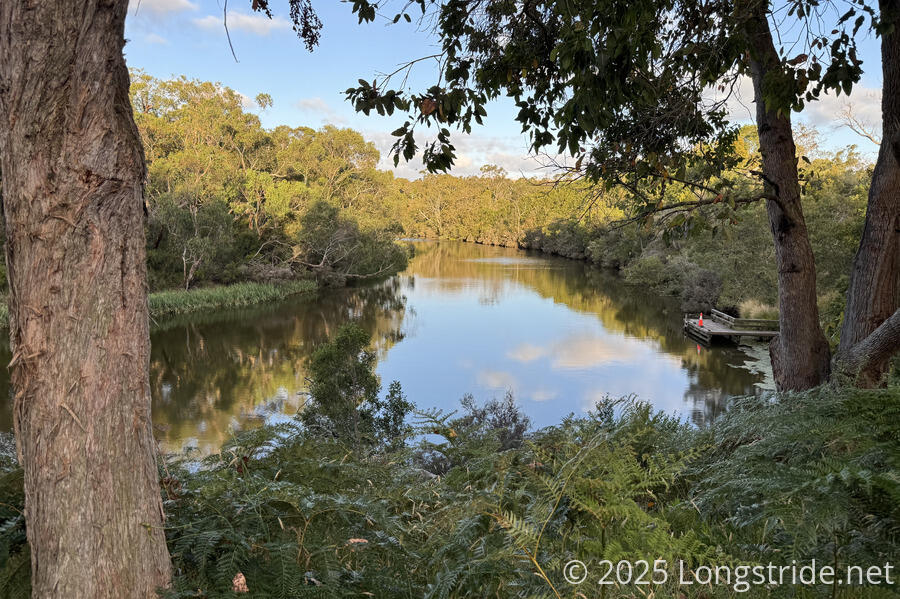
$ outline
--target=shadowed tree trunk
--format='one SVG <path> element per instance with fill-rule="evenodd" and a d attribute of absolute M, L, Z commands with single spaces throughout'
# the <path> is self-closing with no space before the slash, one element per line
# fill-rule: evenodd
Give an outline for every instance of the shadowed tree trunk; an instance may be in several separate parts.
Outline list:
<path fill-rule="evenodd" d="M 766 191 L 777 199 L 767 201 L 767 212 L 775 246 L 779 293 L 779 314 L 780 334 L 770 342 L 770 352 L 776 383 L 781 390 L 799 390 L 811 388 L 826 381 L 830 374 L 830 349 L 819 322 L 814 258 L 802 210 L 796 151 L 788 111 L 780 114 L 766 106 L 764 99 L 764 87 L 767 77 L 779 73 L 782 63 L 774 44 L 766 13 L 767 2 L 752 0 L 746 27 L 750 49 L 750 70 L 755 92 L 756 114 Z"/>
<path fill-rule="evenodd" d="M 870 386 L 880 382 L 889 364 L 890 357 L 900 345 L 900 336 L 889 343 L 880 344 L 884 349 L 878 352 L 867 351 L 865 361 L 854 349 L 900 308 L 900 30 L 900 2 L 896 0 L 883 0 L 880 4 L 881 16 L 893 29 L 881 37 L 883 79 L 882 114 L 883 135 L 869 193 L 865 225 L 860 245 L 851 272 L 836 368 L 856 378 L 858 384 Z"/>
<path fill-rule="evenodd" d="M 148 598 L 170 579 L 170 567 L 162 526 L 163 517 L 151 430 L 148 367 L 149 340 L 142 202 L 143 156 L 128 97 L 128 75 L 122 54 L 126 0 L 75 0 L 42 2 L 3 0 L 0 4 L 0 155 L 3 177 L 3 214 L 6 226 L 15 425 L 19 456 L 25 472 L 25 512 L 32 559 L 32 585 L 35 598 Z"/>

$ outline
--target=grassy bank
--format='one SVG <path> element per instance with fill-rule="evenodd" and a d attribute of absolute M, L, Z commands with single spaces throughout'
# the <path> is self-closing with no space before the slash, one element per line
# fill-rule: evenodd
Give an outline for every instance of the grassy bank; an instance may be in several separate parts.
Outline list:
<path fill-rule="evenodd" d="M 278 301 L 292 296 L 314 292 L 316 288 L 315 282 L 307 280 L 279 283 L 240 283 L 227 286 L 203 288 L 186 291 L 181 290 L 156 292 L 149 295 L 150 318 L 157 319 L 182 314 L 214 309 L 224 309 L 237 308 Z"/>
<path fill-rule="evenodd" d="M 310 280 L 301 280 L 278 283 L 240 283 L 232 285 L 184 290 L 173 290 L 151 293 L 149 297 L 150 318 L 156 320 L 177 315 L 216 309 L 230 309 L 250 306 L 278 301 L 293 296 L 311 293 L 317 288 L 315 282 Z M 5 299 L 0 305 L 0 328 L 8 328 L 8 307 Z"/>

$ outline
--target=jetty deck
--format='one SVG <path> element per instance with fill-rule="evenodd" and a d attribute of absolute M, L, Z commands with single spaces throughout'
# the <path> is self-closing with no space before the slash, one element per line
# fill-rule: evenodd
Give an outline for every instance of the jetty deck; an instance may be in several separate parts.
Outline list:
<path fill-rule="evenodd" d="M 685 315 L 684 322 L 684 330 L 689 336 L 708 345 L 712 343 L 714 338 L 720 337 L 735 341 L 742 337 L 749 337 L 763 339 L 768 339 L 777 335 L 779 326 L 778 321 L 762 319 L 745 319 L 733 317 L 717 310 L 713 310 L 708 315 L 704 315 L 702 327 L 699 322 L 699 315 Z"/>

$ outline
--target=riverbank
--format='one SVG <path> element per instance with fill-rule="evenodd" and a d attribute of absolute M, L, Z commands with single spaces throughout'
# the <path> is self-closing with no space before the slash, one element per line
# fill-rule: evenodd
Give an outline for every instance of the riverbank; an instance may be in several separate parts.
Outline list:
<path fill-rule="evenodd" d="M 600 401 L 591 412 L 540 430 L 528 430 L 515 406 L 507 402 L 465 407 L 461 417 L 425 416 L 418 427 L 363 446 L 302 427 L 296 420 L 240 433 L 198 469 L 193 462 L 170 456 L 160 467 L 160 490 L 166 515 L 166 539 L 176 575 L 165 597 L 231 597 L 237 579 L 256 597 L 322 596 L 424 597 L 508 596 L 507 588 L 523 589 L 521 595 L 550 597 L 588 575 L 584 589 L 617 567 L 618 579 L 633 583 L 653 561 L 655 596 L 701 599 L 820 597 L 872 598 L 895 596 L 896 578 L 861 578 L 875 566 L 879 571 L 897 555 L 898 499 L 898 389 L 864 390 L 825 386 L 808 392 L 742 400 L 710 428 L 693 428 L 630 398 Z M 30 554 L 26 543 L 22 473 L 11 453 L 0 457 L 0 546 L 6 559 L 0 565 L 0 596 L 28 596 Z M 791 572 L 814 563 L 857 574 L 838 585 L 794 585 Z M 750 577 L 749 565 L 772 563 L 783 578 Z M 597 564 L 600 555 L 615 565 Z"/>
<path fill-rule="evenodd" d="M 292 296 L 314 292 L 318 286 L 312 280 L 300 280 L 277 283 L 239 283 L 227 286 L 203 288 L 187 291 L 177 290 L 152 293 L 149 297 L 150 315 L 153 319 L 212 309 L 222 309 L 237 308 L 278 301 Z"/>
<path fill-rule="evenodd" d="M 745 278 L 742 272 L 708 257 L 707 250 L 668 247 L 650 234 L 642 238 L 639 232 L 634 237 L 621 232 L 587 227 L 575 221 L 560 221 L 543 228 L 528 230 L 517 242 L 497 242 L 471 237 L 454 240 L 473 244 L 518 249 L 585 263 L 597 269 L 616 273 L 627 285 L 643 288 L 659 295 L 680 298 L 684 312 L 706 311 L 716 308 L 747 318 L 778 319 L 778 313 L 774 279 L 754 287 Z M 833 301 L 832 293 L 824 299 Z M 754 275 L 757 283 L 761 277 Z"/>
<path fill-rule="evenodd" d="M 247 282 L 224 286 L 209 287 L 186 290 L 170 290 L 151 293 L 149 297 L 149 309 L 151 321 L 173 316 L 209 310 L 239 308 L 279 301 L 290 297 L 313 293 L 318 287 L 312 279 L 274 283 L 257 283 Z M 4 300 L 0 305 L 0 328 L 8 328 L 8 304 Z"/>

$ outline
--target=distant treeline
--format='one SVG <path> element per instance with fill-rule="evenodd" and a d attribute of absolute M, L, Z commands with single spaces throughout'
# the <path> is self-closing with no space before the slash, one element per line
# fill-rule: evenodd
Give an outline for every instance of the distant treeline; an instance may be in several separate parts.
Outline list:
<path fill-rule="evenodd" d="M 586 189 L 574 184 L 560 186 L 508 178 L 504 170 L 488 165 L 479 177 L 430 176 L 412 182 L 377 169 L 380 153 L 356 131 L 328 126 L 315 130 L 307 127 L 263 129 L 258 116 L 244 109 L 246 98 L 224 86 L 181 78 L 163 81 L 138 71 L 132 74 L 132 101 L 148 164 L 147 205 L 148 216 L 147 239 L 150 286 L 154 290 L 245 281 L 275 281 L 311 276 L 331 284 L 388 274 L 404 268 L 408 252 L 395 241 L 403 237 L 436 237 L 517 246 L 528 232 L 560 218 L 580 214 Z M 588 221 L 605 222 L 611 217 L 598 206 L 588 214 Z M 261 93 L 256 99 L 257 106 L 268 108 L 272 99 Z"/>
<path fill-rule="evenodd" d="M 146 200 L 149 280 L 152 291 L 241 282 L 273 282 L 309 277 L 329 285 L 389 274 L 405 268 L 409 250 L 396 241 L 404 237 L 442 238 L 535 249 L 621 270 L 628 281 L 665 293 L 681 295 L 688 310 L 716 305 L 754 315 L 772 314 L 777 292 L 773 249 L 763 203 L 723 208 L 702 218 L 669 213 L 627 223 L 628 193 L 614 187 L 601 192 L 579 180 L 546 181 L 510 178 L 501 167 L 484 166 L 479 176 L 427 175 L 413 182 L 378 169 L 379 151 L 356 131 L 328 126 L 319 129 L 286 127 L 263 128 L 258 117 L 245 109 L 246 97 L 218 84 L 185 79 L 158 80 L 139 71 L 132 73 L 132 101 L 148 164 Z M 831 335 L 840 319 L 849 266 L 861 233 L 871 167 L 852 148 L 836 153 L 818 152 L 815 131 L 802 131 L 800 152 L 812 158 L 800 164 L 805 186 L 805 213 L 816 258 L 821 313 Z M 737 150 L 751 162 L 759 150 L 755 129 L 747 126 L 741 133 Z M 263 109 L 271 105 L 271 97 L 260 93 L 255 104 Z"/>

